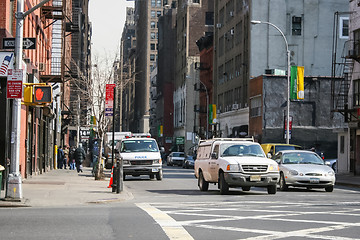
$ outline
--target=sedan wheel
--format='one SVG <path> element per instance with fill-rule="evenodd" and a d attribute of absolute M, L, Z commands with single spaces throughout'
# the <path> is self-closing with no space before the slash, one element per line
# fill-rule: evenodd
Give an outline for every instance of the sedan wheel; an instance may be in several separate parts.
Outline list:
<path fill-rule="evenodd" d="M 281 173 L 279 184 L 280 185 L 280 189 L 281 191 L 285 191 L 288 190 L 288 186 L 286 185 L 285 178 L 283 173 Z"/>
<path fill-rule="evenodd" d="M 330 187 L 326 187 L 325 190 L 327 192 L 333 192 L 334 187 L 332 186 L 328 186 Z"/>
<path fill-rule="evenodd" d="M 204 179 L 202 171 L 200 171 L 199 175 L 198 184 L 200 191 L 207 191 L 209 186 L 209 183 Z"/>
<path fill-rule="evenodd" d="M 220 193 L 223 195 L 228 194 L 229 192 L 229 186 L 225 180 L 224 174 L 225 173 L 221 172 L 219 177 L 219 181 L 218 185 L 219 183 Z"/>

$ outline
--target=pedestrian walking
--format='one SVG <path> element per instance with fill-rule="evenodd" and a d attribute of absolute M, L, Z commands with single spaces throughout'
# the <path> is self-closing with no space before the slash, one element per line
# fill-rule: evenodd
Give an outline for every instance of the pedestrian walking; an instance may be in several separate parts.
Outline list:
<path fill-rule="evenodd" d="M 69 150 L 67 145 L 64 145 L 64 150 L 63 148 L 64 156 L 63 163 L 64 169 L 66 169 L 68 164 L 69 156 Z"/>
<path fill-rule="evenodd" d="M 61 147 L 62 146 L 59 146 L 57 154 L 57 167 L 58 169 L 62 169 L 64 158 L 64 153 Z"/>
<path fill-rule="evenodd" d="M 75 149 L 76 151 L 75 147 L 71 147 L 70 149 L 69 156 L 69 164 L 70 170 L 75 170 L 76 166 L 75 159 Z"/>
<path fill-rule="evenodd" d="M 78 147 L 75 151 L 74 156 L 75 154 L 75 161 L 78 174 L 79 172 L 83 172 L 82 169 L 82 163 L 85 159 L 86 154 L 85 153 L 84 149 L 82 148 L 82 144 L 80 143 Z"/>

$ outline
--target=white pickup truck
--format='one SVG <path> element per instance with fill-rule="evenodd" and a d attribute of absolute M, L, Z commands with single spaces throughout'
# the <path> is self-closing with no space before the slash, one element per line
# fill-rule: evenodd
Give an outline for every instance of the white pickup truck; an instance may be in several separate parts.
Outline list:
<path fill-rule="evenodd" d="M 229 187 L 242 187 L 242 191 L 249 191 L 251 187 L 266 187 L 268 194 L 275 194 L 277 189 L 277 184 L 279 180 L 279 165 L 274 161 L 267 158 L 264 152 L 259 144 L 254 142 L 249 139 L 213 139 L 200 142 L 195 163 L 195 175 L 198 180 L 198 186 L 201 191 L 207 191 L 210 183 L 217 183 L 221 194 L 227 194 L 229 191 Z"/>

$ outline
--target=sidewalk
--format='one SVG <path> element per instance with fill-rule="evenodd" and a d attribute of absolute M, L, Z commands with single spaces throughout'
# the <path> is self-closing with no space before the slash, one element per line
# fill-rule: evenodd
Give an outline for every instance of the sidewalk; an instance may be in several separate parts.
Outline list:
<path fill-rule="evenodd" d="M 105 180 L 95 181 L 90 168 L 84 166 L 83 172 L 78 174 L 75 170 L 63 169 L 54 170 L 23 180 L 22 188 L 23 192 L 23 198 L 20 202 L 4 201 L 5 191 L 1 191 L 0 207 L 45 207 L 66 206 L 70 206 L 88 204 L 105 203 L 122 201 L 132 199 L 132 194 L 126 190 L 126 186 L 120 194 L 113 193 L 111 188 L 107 188 L 109 184 L 109 172 L 107 172 Z"/>

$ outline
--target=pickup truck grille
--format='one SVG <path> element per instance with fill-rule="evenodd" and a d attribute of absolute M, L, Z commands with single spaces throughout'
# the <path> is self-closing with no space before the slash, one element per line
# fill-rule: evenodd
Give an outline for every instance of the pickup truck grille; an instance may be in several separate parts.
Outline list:
<path fill-rule="evenodd" d="M 134 160 L 130 161 L 131 165 L 152 165 L 153 161 L 154 160 Z"/>
<path fill-rule="evenodd" d="M 259 172 L 266 172 L 268 168 L 268 166 L 266 165 L 242 165 L 242 168 L 244 172 L 252 172 L 250 173 Z"/>

